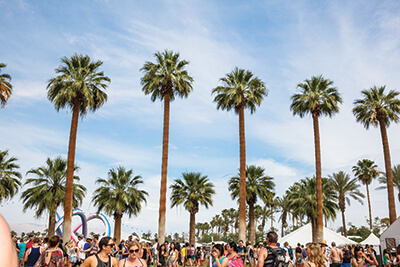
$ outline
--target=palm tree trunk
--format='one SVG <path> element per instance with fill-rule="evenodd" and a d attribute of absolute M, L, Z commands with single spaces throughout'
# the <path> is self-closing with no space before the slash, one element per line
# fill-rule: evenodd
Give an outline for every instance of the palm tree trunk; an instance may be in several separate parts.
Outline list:
<path fill-rule="evenodd" d="M 325 214 L 325 227 L 327 227 L 327 216 Z"/>
<path fill-rule="evenodd" d="M 318 115 L 315 113 L 312 114 L 313 122 L 314 133 L 315 151 L 316 173 L 316 182 L 317 204 L 317 219 L 316 224 L 317 230 L 312 232 L 316 234 L 313 237 L 313 242 L 320 243 L 323 239 L 323 216 L 322 189 L 321 166 L 321 162 L 320 139 L 319 130 Z"/>
<path fill-rule="evenodd" d="M 75 97 L 74 102 L 71 125 L 68 152 L 67 169 L 67 173 L 65 195 L 64 213 L 63 234 L 63 241 L 65 245 L 70 239 L 71 237 L 72 206 L 73 194 L 73 187 L 74 167 L 76 144 L 77 132 L 79 116 L 80 104 L 79 97 Z"/>
<path fill-rule="evenodd" d="M 58 207 L 55 207 L 54 211 L 50 211 L 49 214 L 49 219 L 48 236 L 50 237 L 54 235 L 55 235 L 55 229 L 56 213 L 56 208 Z"/>
<path fill-rule="evenodd" d="M 255 244 L 256 233 L 255 222 L 254 205 L 254 203 L 249 203 L 249 229 L 250 235 L 249 233 L 250 241 L 253 243 L 251 244 Z"/>
<path fill-rule="evenodd" d="M 389 145 L 386 128 L 386 125 L 383 119 L 380 119 L 379 122 L 381 133 L 383 148 L 384 154 L 385 166 L 387 181 L 388 202 L 389 208 L 389 214 L 390 224 L 391 224 L 397 219 L 396 212 L 394 197 L 393 179 L 391 165 L 391 159 L 390 154 Z"/>
<path fill-rule="evenodd" d="M 342 216 L 343 231 L 344 236 L 347 237 L 347 234 L 345 220 L 344 209 L 341 210 Z"/>
<path fill-rule="evenodd" d="M 114 228 L 114 238 L 116 238 L 116 244 L 118 244 L 120 243 L 121 233 L 122 215 L 122 214 L 115 213 L 114 216 L 115 223 Z"/>
<path fill-rule="evenodd" d="M 366 184 L 367 197 L 368 201 L 369 213 L 369 219 L 370 229 L 372 232 L 372 213 L 371 206 L 370 197 L 368 184 Z"/>
<path fill-rule="evenodd" d="M 246 244 L 246 157 L 245 134 L 244 110 L 243 105 L 239 111 L 239 128 L 240 150 L 240 180 L 239 215 L 239 240 L 243 240 Z"/>
<path fill-rule="evenodd" d="M 165 239 L 165 234 L 166 212 L 166 202 L 167 180 L 168 154 L 169 136 L 169 128 L 170 106 L 170 97 L 168 93 L 164 97 L 164 113 L 163 132 L 163 136 L 162 159 L 161 182 L 160 195 L 159 216 L 159 220 L 158 239 L 160 244 L 164 243 Z"/>
<path fill-rule="evenodd" d="M 271 204 L 271 231 L 273 231 L 273 207 Z"/>
<path fill-rule="evenodd" d="M 189 235 L 189 239 L 190 245 L 195 244 L 195 213 L 191 212 L 190 213 L 190 224 Z"/>

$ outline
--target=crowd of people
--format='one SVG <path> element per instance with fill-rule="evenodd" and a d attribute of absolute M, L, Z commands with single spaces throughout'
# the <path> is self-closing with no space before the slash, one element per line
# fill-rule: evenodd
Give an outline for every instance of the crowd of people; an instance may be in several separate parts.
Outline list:
<path fill-rule="evenodd" d="M 210 247 L 203 246 L 199 247 L 188 243 L 182 245 L 178 242 L 165 242 L 161 244 L 157 242 L 141 242 L 130 235 L 127 240 L 121 240 L 117 245 L 115 238 L 104 237 L 99 240 L 98 234 L 84 239 L 83 236 L 78 236 L 78 241 L 71 240 L 65 245 L 58 236 L 43 239 L 30 235 L 27 240 L 21 239 L 18 245 L 16 238 L 13 239 L 18 255 L 20 267 L 60 267 L 64 266 L 73 267 L 79 266 L 84 267 L 180 267 L 242 267 L 246 265 L 250 267 L 378 267 L 378 262 L 375 250 L 372 246 L 350 246 L 339 249 L 333 241 L 330 248 L 325 240 L 320 243 L 309 243 L 305 245 L 298 244 L 294 249 L 286 242 L 281 246 L 278 242 L 278 235 L 272 231 L 266 235 L 266 242 L 253 246 L 249 241 L 246 246 L 243 241 L 231 242 L 224 244 L 212 243 Z M 389 251 L 385 249 L 382 256 L 382 262 L 385 267 L 400 265 L 400 246 L 393 250 Z"/>

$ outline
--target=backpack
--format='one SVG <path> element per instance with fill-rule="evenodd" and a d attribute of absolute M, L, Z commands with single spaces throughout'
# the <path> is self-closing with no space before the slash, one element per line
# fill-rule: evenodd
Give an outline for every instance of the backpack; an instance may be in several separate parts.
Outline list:
<path fill-rule="evenodd" d="M 272 267 L 288 267 L 289 265 L 289 260 L 286 258 L 285 251 L 280 248 L 278 249 L 280 250 L 274 250 L 268 246 L 267 247 L 268 253 L 271 253 L 273 256 L 273 262 Z"/>
<path fill-rule="evenodd" d="M 254 252 L 252 248 L 249 248 L 249 255 L 250 257 L 254 257 Z"/>
<path fill-rule="evenodd" d="M 287 247 L 289 256 L 291 260 L 292 259 L 293 261 L 293 249 L 291 247 Z"/>

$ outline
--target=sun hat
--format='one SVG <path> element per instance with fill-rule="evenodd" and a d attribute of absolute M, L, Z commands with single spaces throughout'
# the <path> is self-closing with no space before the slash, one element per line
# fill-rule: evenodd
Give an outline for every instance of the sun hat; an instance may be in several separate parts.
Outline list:
<path fill-rule="evenodd" d="M 327 242 L 328 241 L 324 240 L 318 244 L 328 246 L 327 243 Z"/>

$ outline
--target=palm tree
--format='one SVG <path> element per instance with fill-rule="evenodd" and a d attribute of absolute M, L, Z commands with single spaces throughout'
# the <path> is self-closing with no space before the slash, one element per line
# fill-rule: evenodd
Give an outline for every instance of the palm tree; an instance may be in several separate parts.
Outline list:
<path fill-rule="evenodd" d="M 9 98 L 11 97 L 12 93 L 12 84 L 9 82 L 11 81 L 11 77 L 10 75 L 5 73 L 1 74 L 1 69 L 6 67 L 6 64 L 2 63 L 0 63 L 0 104 L 1 108 L 2 108 L 6 105 Z"/>
<path fill-rule="evenodd" d="M 369 185 L 371 184 L 372 180 L 378 177 L 379 175 L 378 167 L 374 162 L 374 161 L 366 159 L 362 159 L 364 160 L 359 160 L 356 166 L 353 166 L 352 170 L 354 174 L 362 184 L 366 185 L 367 197 L 368 202 L 369 214 L 370 230 L 372 230 L 372 215 L 370 198 L 369 189 Z"/>
<path fill-rule="evenodd" d="M 172 191 L 171 196 L 171 208 L 178 205 L 183 204 L 184 208 L 190 213 L 190 225 L 189 238 L 190 244 L 195 244 L 195 216 L 199 209 L 199 205 L 204 205 L 208 210 L 208 207 L 213 205 L 212 197 L 215 193 L 214 189 L 214 185 L 210 182 L 207 176 L 204 176 L 200 173 L 191 172 L 182 173 L 182 179 L 175 179 L 173 184 L 169 187 Z"/>
<path fill-rule="evenodd" d="M 63 236 L 64 242 L 68 242 L 71 231 L 72 206 L 73 192 L 73 183 L 76 142 L 79 114 L 83 118 L 89 110 L 93 112 L 100 108 L 107 100 L 107 95 L 105 91 L 110 80 L 103 72 L 97 69 L 103 64 L 101 61 L 92 62 L 88 55 L 81 55 L 75 54 L 70 58 L 64 57 L 61 59 L 62 65 L 58 67 L 55 71 L 58 75 L 54 78 L 50 79 L 47 88 L 47 94 L 48 98 L 54 105 L 57 111 L 66 107 L 72 110 L 72 117 L 69 141 L 68 150 L 68 155 L 65 202 L 64 207 L 64 215 Z"/>
<path fill-rule="evenodd" d="M 165 50 L 163 53 L 159 52 L 155 53 L 156 63 L 150 62 L 146 62 L 140 70 L 144 72 L 144 75 L 141 79 L 142 90 L 146 95 L 151 94 L 151 99 L 154 103 L 158 98 L 164 102 L 163 142 L 162 151 L 161 184 L 160 192 L 159 221 L 158 237 L 160 244 L 165 241 L 166 204 L 167 178 L 168 156 L 169 135 L 170 101 L 174 100 L 176 96 L 183 98 L 183 97 L 187 98 L 190 92 L 193 90 L 192 85 L 193 79 L 185 69 L 185 66 L 189 64 L 189 62 L 185 60 L 180 60 L 179 53 L 175 53 L 172 51 Z"/>
<path fill-rule="evenodd" d="M 226 74 L 226 77 L 220 79 L 224 85 L 216 87 L 212 90 L 212 94 L 216 94 L 214 100 L 217 104 L 217 109 L 220 109 L 229 111 L 234 109 L 235 113 L 239 115 L 239 128 L 240 150 L 240 183 L 239 206 L 239 240 L 246 241 L 246 157 L 245 134 L 244 109 L 250 109 L 250 113 L 252 114 L 256 111 L 256 107 L 260 105 L 264 98 L 267 94 L 267 90 L 263 81 L 257 77 L 255 77 L 251 71 L 240 69 L 236 67 L 231 73 Z"/>
<path fill-rule="evenodd" d="M 278 208 L 281 213 L 280 219 L 281 221 L 281 237 L 285 236 L 284 235 L 284 228 L 288 227 L 287 226 L 287 218 L 289 213 L 290 215 L 290 200 L 287 194 L 285 194 L 285 195 L 281 197 L 277 197 L 277 200 Z"/>
<path fill-rule="evenodd" d="M 121 235 L 121 230 L 122 218 L 124 214 L 128 214 L 129 217 L 138 215 L 142 207 L 142 202 L 147 203 L 146 197 L 148 194 L 146 191 L 137 189 L 139 185 L 144 184 L 141 175 L 133 176 L 133 170 L 126 170 L 124 167 L 120 166 L 119 167 L 110 169 L 108 173 L 108 178 L 106 179 L 100 178 L 95 182 L 101 186 L 94 191 L 94 195 L 92 200 L 97 208 L 97 212 L 100 213 L 103 209 L 108 216 L 113 216 L 115 221 L 114 236 L 117 240 L 116 242 L 119 243 Z"/>
<path fill-rule="evenodd" d="M 22 179 L 21 173 L 17 171 L 20 167 L 16 162 L 18 159 L 15 157 L 9 157 L 8 149 L 4 151 L 0 151 L 0 203 L 7 199 L 11 199 L 18 191 L 21 184 L 20 179 Z"/>
<path fill-rule="evenodd" d="M 394 187 L 396 187 L 398 192 L 398 199 L 400 202 L 400 164 L 398 165 L 396 165 L 392 168 L 393 180 Z M 387 188 L 386 183 L 387 185 L 387 179 L 384 173 L 384 176 L 378 178 L 379 183 L 383 185 L 375 189 L 378 190 L 388 189 Z"/>
<path fill-rule="evenodd" d="M 394 193 L 390 154 L 388 137 L 386 128 L 390 125 L 391 121 L 395 122 L 399 122 L 400 106 L 400 101 L 397 97 L 400 93 L 400 92 L 394 90 L 390 90 L 387 95 L 385 92 L 385 86 L 379 87 L 374 86 L 361 92 L 363 99 L 358 99 L 354 101 L 353 115 L 354 114 L 358 123 L 359 121 L 368 130 L 370 125 L 375 127 L 380 126 L 381 135 L 384 155 L 386 176 L 387 180 L 388 203 L 389 209 L 389 218 L 391 224 L 397 219 L 394 198 Z"/>
<path fill-rule="evenodd" d="M 315 226 L 318 229 L 314 229 L 315 237 L 313 234 L 313 242 L 321 242 L 323 239 L 323 208 L 322 204 L 321 165 L 320 137 L 319 132 L 319 124 L 318 120 L 321 115 L 332 117 L 334 114 L 339 112 L 339 108 L 338 104 L 343 102 L 343 101 L 337 88 L 333 87 L 333 81 L 324 78 L 321 74 L 319 77 L 313 76 L 310 80 L 306 79 L 305 83 L 301 83 L 297 85 L 301 92 L 296 94 L 291 97 L 292 103 L 290 107 L 294 115 L 299 115 L 301 118 L 310 113 L 312 115 L 314 132 L 315 154 L 316 167 L 317 199 L 317 203 L 318 217 Z"/>
<path fill-rule="evenodd" d="M 62 204 L 64 204 L 65 198 L 65 193 L 67 170 L 67 161 L 59 157 L 58 157 L 53 160 L 48 157 L 45 165 L 35 169 L 33 168 L 27 172 L 27 175 L 32 175 L 36 177 L 32 178 L 28 178 L 24 185 L 30 187 L 22 193 L 21 198 L 24 204 L 23 212 L 31 208 L 36 208 L 36 217 L 40 218 L 44 212 L 49 212 L 49 217 L 48 232 L 50 237 L 55 234 L 56 212 L 58 207 Z M 81 205 L 86 193 L 86 189 L 83 185 L 76 183 L 80 180 L 79 176 L 74 175 L 73 194 L 73 207 L 76 208 Z M 79 167 L 75 166 L 74 172 L 79 171 Z"/>
<path fill-rule="evenodd" d="M 357 182 L 357 178 L 351 179 L 349 175 L 342 171 L 337 172 L 339 173 L 333 173 L 332 176 L 328 176 L 333 189 L 336 193 L 338 197 L 339 203 L 339 207 L 341 211 L 342 215 L 343 232 L 345 237 L 347 237 L 345 218 L 344 211 L 345 213 L 346 203 L 350 206 L 350 197 L 358 201 L 363 204 L 362 200 L 365 196 L 359 190 L 360 185 Z"/>
<path fill-rule="evenodd" d="M 272 182 L 273 178 L 265 174 L 265 169 L 261 167 L 251 165 L 246 167 L 246 201 L 249 208 L 249 231 L 250 241 L 255 245 L 255 233 L 256 231 L 254 223 L 255 222 L 254 209 L 255 204 L 259 198 L 263 201 L 265 201 L 271 196 L 275 186 L 276 185 Z M 231 193 L 232 199 L 238 199 L 240 192 L 240 172 L 237 176 L 233 177 L 228 181 L 229 186 L 228 189 Z"/>
<path fill-rule="evenodd" d="M 317 197 L 316 193 L 317 189 L 316 182 L 316 178 L 315 177 L 311 178 L 305 178 L 294 184 L 293 188 L 289 193 L 288 191 L 288 196 L 291 201 L 290 205 L 296 208 L 296 213 L 300 214 L 304 214 L 311 221 L 312 229 L 312 234 L 313 238 L 316 234 L 315 232 L 317 229 L 316 225 L 318 217 L 317 204 Z M 322 178 L 322 192 L 323 210 L 323 214 L 333 218 L 339 206 L 336 204 L 337 196 L 327 178 Z"/>

